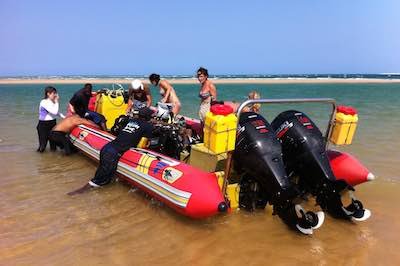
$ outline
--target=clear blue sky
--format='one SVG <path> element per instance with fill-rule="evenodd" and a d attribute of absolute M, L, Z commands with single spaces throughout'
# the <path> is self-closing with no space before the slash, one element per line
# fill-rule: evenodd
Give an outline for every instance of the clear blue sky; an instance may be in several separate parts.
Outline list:
<path fill-rule="evenodd" d="M 129 75 L 156 72 L 163 74 L 192 74 L 200 65 L 208 68 L 211 74 L 360 73 L 400 72 L 400 0 L 318 0 L 234 1 L 79 1 L 36 1 L 0 0 L 0 76 L 11 75 L 27 75 L 116 74 Z"/>

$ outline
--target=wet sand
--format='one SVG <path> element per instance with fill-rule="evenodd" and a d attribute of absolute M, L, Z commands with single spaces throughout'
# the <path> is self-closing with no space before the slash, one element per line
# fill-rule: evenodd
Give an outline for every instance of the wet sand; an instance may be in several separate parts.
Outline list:
<path fill-rule="evenodd" d="M 400 79 L 384 79 L 350 78 L 346 79 L 342 78 L 252 78 L 245 79 L 239 78 L 209 78 L 216 84 L 309 84 L 322 84 L 335 83 L 354 84 L 358 83 L 362 84 L 375 83 L 400 83 Z M 135 78 L 124 79 L 104 78 L 74 79 L 61 79 L 57 78 L 53 79 L 49 78 L 38 79 L 34 79 L 0 78 L 0 84 L 81 84 L 85 83 L 102 84 L 120 83 L 124 84 L 128 83 Z M 167 80 L 173 84 L 198 84 L 198 80 L 194 78 L 182 78 L 178 79 L 169 79 Z M 149 83 L 148 79 L 140 79 L 143 81 Z"/>

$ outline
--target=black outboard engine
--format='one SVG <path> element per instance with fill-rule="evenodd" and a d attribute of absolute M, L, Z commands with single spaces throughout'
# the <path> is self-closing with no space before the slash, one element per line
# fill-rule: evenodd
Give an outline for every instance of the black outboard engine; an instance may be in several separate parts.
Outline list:
<path fill-rule="evenodd" d="M 277 116 L 271 124 L 282 144 L 283 156 L 287 172 L 291 175 L 299 177 L 298 182 L 300 188 L 306 193 L 310 193 L 316 197 L 317 204 L 319 204 L 323 210 L 327 210 L 331 214 L 336 217 L 345 218 L 352 218 L 356 220 L 364 220 L 368 218 L 371 213 L 367 210 L 363 209 L 361 202 L 352 197 L 352 204 L 346 207 L 343 206 L 341 199 L 341 193 L 346 189 L 353 191 L 355 190 L 343 180 L 337 180 L 332 171 L 326 151 L 326 142 L 321 132 L 311 119 L 303 113 L 298 111 L 290 110 L 282 113 Z"/>
<path fill-rule="evenodd" d="M 252 210 L 256 208 L 264 208 L 268 201 L 273 206 L 274 214 L 278 214 L 281 219 L 292 228 L 296 228 L 306 234 L 311 234 L 313 229 L 317 228 L 323 223 L 324 217 L 322 211 L 316 214 L 312 212 L 305 212 L 303 208 L 298 204 L 293 203 L 299 194 L 288 178 L 285 169 L 282 156 L 281 144 L 277 138 L 274 131 L 267 121 L 259 114 L 251 112 L 241 113 L 235 151 L 233 156 L 235 168 L 241 174 L 239 203 L 241 208 Z"/>

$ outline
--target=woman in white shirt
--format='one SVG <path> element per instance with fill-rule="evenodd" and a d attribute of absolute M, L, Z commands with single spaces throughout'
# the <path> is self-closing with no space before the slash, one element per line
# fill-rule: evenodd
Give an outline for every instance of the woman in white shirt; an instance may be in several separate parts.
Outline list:
<path fill-rule="evenodd" d="M 63 114 L 59 113 L 59 102 L 58 104 L 59 97 L 57 91 L 54 87 L 49 86 L 44 89 L 44 99 L 40 101 L 39 110 L 39 121 L 37 127 L 39 142 L 39 148 L 36 150 L 39 152 L 44 152 L 46 148 L 49 138 L 49 134 L 51 130 L 56 124 L 56 116 L 61 116 L 59 117 L 64 118 Z M 50 140 L 50 148 L 52 151 L 56 151 L 56 146 L 54 142 Z"/>

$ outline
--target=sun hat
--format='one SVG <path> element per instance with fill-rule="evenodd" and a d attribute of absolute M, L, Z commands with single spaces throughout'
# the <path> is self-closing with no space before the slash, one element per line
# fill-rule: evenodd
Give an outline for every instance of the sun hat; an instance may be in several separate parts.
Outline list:
<path fill-rule="evenodd" d="M 142 82 L 138 79 L 136 79 L 132 81 L 131 84 L 133 90 L 143 90 L 143 86 Z"/>

